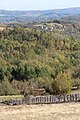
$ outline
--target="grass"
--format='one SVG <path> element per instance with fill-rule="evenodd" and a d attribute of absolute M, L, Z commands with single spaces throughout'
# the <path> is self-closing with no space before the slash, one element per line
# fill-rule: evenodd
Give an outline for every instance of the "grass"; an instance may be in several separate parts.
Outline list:
<path fill-rule="evenodd" d="M 2 100 L 4 100 L 17 99 L 21 99 L 25 96 L 21 95 L 15 95 L 9 96 L 10 95 L 6 96 L 0 96 L 0 100 L 4 101 Z"/>

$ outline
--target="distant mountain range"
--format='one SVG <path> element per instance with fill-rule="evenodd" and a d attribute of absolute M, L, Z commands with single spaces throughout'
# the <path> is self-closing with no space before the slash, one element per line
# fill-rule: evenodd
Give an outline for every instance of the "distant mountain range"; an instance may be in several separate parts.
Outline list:
<path fill-rule="evenodd" d="M 59 9 L 46 10 L 42 10 L 32 11 L 33 10 L 29 11 L 12 11 L 4 10 L 0 10 L 0 23 L 11 22 L 31 22 L 35 21 L 33 22 L 38 21 L 45 21 L 57 19 L 62 19 L 67 17 L 69 21 L 70 20 L 72 19 L 73 21 L 73 17 L 75 20 L 75 16 L 77 16 L 77 20 L 80 20 L 79 17 L 80 19 L 80 7 L 76 7 L 78 8 L 73 8 Z"/>

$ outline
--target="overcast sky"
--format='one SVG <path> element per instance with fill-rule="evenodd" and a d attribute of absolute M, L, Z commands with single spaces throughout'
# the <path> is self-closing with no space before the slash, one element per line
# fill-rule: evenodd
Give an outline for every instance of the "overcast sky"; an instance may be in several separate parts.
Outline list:
<path fill-rule="evenodd" d="M 80 7 L 80 0 L 0 0 L 0 9 L 11 10 L 41 10 L 54 9 L 58 9 L 61 8 L 59 9 L 63 8 L 76 7 Z"/>

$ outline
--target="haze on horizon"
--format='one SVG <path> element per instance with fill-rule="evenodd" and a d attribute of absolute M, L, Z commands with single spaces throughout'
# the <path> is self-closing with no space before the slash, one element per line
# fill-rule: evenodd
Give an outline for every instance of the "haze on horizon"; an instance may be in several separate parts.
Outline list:
<path fill-rule="evenodd" d="M 0 3 L 0 9 L 5 10 L 43 10 L 56 9 L 60 9 L 74 7 L 80 7 L 80 0 L 65 0 L 67 1 L 63 0 L 1 0 Z"/>

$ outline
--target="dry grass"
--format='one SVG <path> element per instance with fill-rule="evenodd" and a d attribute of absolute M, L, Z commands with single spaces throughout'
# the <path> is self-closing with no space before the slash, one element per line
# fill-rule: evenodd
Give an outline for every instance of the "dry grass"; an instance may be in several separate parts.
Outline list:
<path fill-rule="evenodd" d="M 12 106 L 0 106 L 0 120 L 80 120 L 80 103 L 64 103 L 62 104 L 56 104 L 40 105 L 28 105 Z"/>

